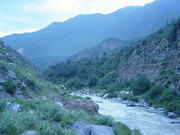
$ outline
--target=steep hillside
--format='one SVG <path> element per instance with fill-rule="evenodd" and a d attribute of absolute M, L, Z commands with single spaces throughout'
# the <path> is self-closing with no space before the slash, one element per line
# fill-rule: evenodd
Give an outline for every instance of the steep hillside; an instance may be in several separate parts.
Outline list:
<path fill-rule="evenodd" d="M 141 75 L 145 75 L 151 80 L 157 84 L 162 84 L 175 90 L 179 93 L 180 93 L 180 18 L 179 21 L 178 21 L 172 25 L 167 26 L 166 28 L 161 30 L 155 34 L 147 38 L 140 43 L 137 44 L 127 55 L 127 56 L 126 60 L 122 62 L 119 67 L 119 71 L 118 80 L 121 81 L 127 80 L 134 79 Z"/>
<path fill-rule="evenodd" d="M 126 45 L 129 43 L 127 41 L 123 41 L 119 39 L 115 38 L 109 38 L 104 40 L 96 46 L 93 46 L 80 51 L 69 58 L 70 60 L 74 61 L 78 61 L 85 58 L 89 58 L 102 57 L 104 55 L 109 55 L 115 52 L 116 52 L 121 49 Z"/>
<path fill-rule="evenodd" d="M 160 28 L 168 22 L 180 15 L 180 5 L 179 0 L 156 0 L 154 3 L 148 4 L 143 7 L 138 6 L 136 7 L 128 7 L 124 8 L 112 13 L 108 14 L 79 15 L 64 22 L 63 23 L 57 22 L 51 24 L 47 27 L 43 29 L 36 32 L 21 34 L 15 34 L 8 36 L 2 38 L 6 43 L 15 49 L 19 49 L 23 50 L 23 54 L 29 58 L 34 57 L 49 56 L 69 56 L 74 54 L 83 49 L 97 44 L 106 38 L 113 37 L 118 38 L 124 40 L 138 38 L 146 36 Z"/>
<path fill-rule="evenodd" d="M 54 85 L 40 77 L 41 71 L 17 52 L 7 46 L 0 40 L 0 134 L 3 135 L 69 135 L 77 135 L 79 130 L 75 128 L 75 125 L 80 123 L 84 126 L 94 126 L 94 129 L 90 128 L 87 129 L 83 128 L 84 132 L 91 130 L 98 132 L 96 133 L 102 132 L 96 129 L 102 128 L 106 131 L 108 128 L 108 134 L 114 134 L 113 129 L 116 134 L 126 134 L 128 131 L 128 135 L 132 134 L 140 135 L 139 131 L 136 130 L 132 131 L 126 126 L 123 124 L 114 122 L 112 118 L 106 116 L 94 115 L 98 113 L 98 105 L 88 99 L 82 99 L 78 97 L 71 96 L 61 85 Z M 118 129 L 120 128 L 124 128 L 120 131 Z"/>
<path fill-rule="evenodd" d="M 75 62 L 67 61 L 66 63 L 62 63 L 52 66 L 46 71 L 44 73 L 47 78 L 52 81 L 58 83 L 60 82 L 65 84 L 69 89 L 79 89 L 83 87 L 88 87 L 103 90 L 101 89 L 105 89 L 104 93 L 109 92 L 113 96 L 117 97 L 119 92 L 123 90 L 128 91 L 132 91 L 135 96 L 145 98 L 149 103 L 154 105 L 157 107 L 165 107 L 166 109 L 180 113 L 180 96 L 179 98 L 180 90 L 180 86 L 179 88 L 180 80 L 180 18 L 160 30 L 154 34 L 146 38 L 128 46 L 118 52 L 109 56 L 104 56 L 100 58 L 88 58 Z M 129 98 L 134 99 L 131 94 L 126 97 L 122 97 L 126 99 Z"/>
<path fill-rule="evenodd" d="M 45 85 L 44 87 L 37 83 L 37 82 L 41 83 L 39 82 L 43 83 L 43 79 L 41 82 L 40 80 L 41 80 L 40 76 L 42 75 L 42 71 L 35 65 L 31 63 L 31 62 L 27 60 L 20 54 L 11 48 L 4 44 L 4 42 L 0 41 L 0 97 L 12 97 L 21 98 L 25 96 L 29 97 L 28 96 L 30 93 L 39 92 L 43 89 L 47 89 Z"/>

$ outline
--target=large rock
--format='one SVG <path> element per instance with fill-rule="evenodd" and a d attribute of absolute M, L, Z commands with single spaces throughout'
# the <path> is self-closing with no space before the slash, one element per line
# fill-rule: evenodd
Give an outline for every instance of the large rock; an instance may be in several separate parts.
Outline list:
<path fill-rule="evenodd" d="M 94 114 L 98 114 L 99 105 L 91 101 L 87 100 L 75 99 L 70 99 L 72 100 L 67 100 L 62 104 L 64 104 L 66 108 L 76 109 L 80 109 L 91 113 Z"/>
<path fill-rule="evenodd" d="M 133 101 L 128 101 L 126 104 L 127 107 L 135 107 L 136 105 L 137 104 Z"/>
<path fill-rule="evenodd" d="M 88 124 L 81 122 L 75 122 L 74 124 L 70 126 L 70 128 L 76 130 L 78 134 L 79 135 L 115 135 L 113 132 L 112 128 L 107 126 L 102 126 L 98 125 Z"/>
<path fill-rule="evenodd" d="M 168 114 L 168 112 L 163 108 L 157 108 L 159 109 L 155 109 L 157 110 L 157 114 L 164 115 L 164 116 Z"/>
<path fill-rule="evenodd" d="M 32 130 L 28 130 L 30 131 L 27 131 L 21 134 L 22 135 L 38 135 L 37 131 Z"/>
<path fill-rule="evenodd" d="M 168 112 L 168 116 L 167 114 L 168 117 L 173 119 L 177 118 L 177 115 L 176 114 L 172 112 Z"/>
<path fill-rule="evenodd" d="M 17 79 L 17 78 L 15 74 L 12 70 L 8 70 L 8 78 Z"/>
<path fill-rule="evenodd" d="M 12 103 L 8 102 L 7 104 L 8 108 L 8 110 L 15 111 L 20 111 L 20 107 L 21 105 L 16 103 Z"/>
<path fill-rule="evenodd" d="M 149 107 L 146 111 L 150 113 L 156 113 L 156 109 L 152 107 Z"/>
<path fill-rule="evenodd" d="M 104 98 L 108 98 L 109 94 L 106 94 L 102 97 Z"/>
<path fill-rule="evenodd" d="M 64 105 L 60 102 L 58 101 L 54 103 L 56 104 L 56 105 L 61 108 L 64 108 Z"/>
<path fill-rule="evenodd" d="M 8 69 L 7 67 L 1 64 L 0 65 L 0 82 L 2 82 L 7 79 Z"/>

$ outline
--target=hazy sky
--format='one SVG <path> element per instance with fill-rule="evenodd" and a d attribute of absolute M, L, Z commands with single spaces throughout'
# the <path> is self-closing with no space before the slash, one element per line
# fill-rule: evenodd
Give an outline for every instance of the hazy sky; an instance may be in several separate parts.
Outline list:
<path fill-rule="evenodd" d="M 0 33 L 0 37 L 9 34 L 14 33 L 18 33 L 34 31 L 42 28 L 55 21 L 64 21 L 79 14 L 101 13 L 107 14 L 121 8 L 126 6 L 137 5 L 144 5 L 145 3 L 149 3 L 155 0 L 0 0 Z"/>

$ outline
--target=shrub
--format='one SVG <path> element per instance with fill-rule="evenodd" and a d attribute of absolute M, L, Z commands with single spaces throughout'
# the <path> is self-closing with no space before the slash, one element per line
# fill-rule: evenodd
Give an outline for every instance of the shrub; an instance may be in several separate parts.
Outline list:
<path fill-rule="evenodd" d="M 75 133 L 73 131 L 69 130 L 63 129 L 60 124 L 52 125 L 52 124 L 45 121 L 44 121 L 39 124 L 39 128 L 41 135 L 75 135 Z"/>
<path fill-rule="evenodd" d="M 136 102 L 138 102 L 138 97 L 131 94 L 127 94 L 120 97 L 124 100 L 130 100 Z"/>
<path fill-rule="evenodd" d="M 76 78 L 72 79 L 71 79 L 66 82 L 66 87 L 69 89 L 73 89 L 71 88 L 78 89 L 79 89 L 83 87 L 84 85 L 80 79 Z"/>
<path fill-rule="evenodd" d="M 146 99 L 150 100 L 154 98 L 159 96 L 159 94 L 160 96 L 162 92 L 164 88 L 163 88 L 159 86 L 155 86 L 151 88 L 144 96 Z"/>
<path fill-rule="evenodd" d="M 88 79 L 88 86 L 91 87 L 95 86 L 96 85 L 98 81 L 98 77 L 94 75 L 90 75 L 90 77 Z"/>
<path fill-rule="evenodd" d="M 55 105 L 46 103 L 43 103 L 35 105 L 35 109 L 40 118 L 43 120 L 55 121 L 59 122 L 61 121 L 63 116 L 62 111 Z"/>
<path fill-rule="evenodd" d="M 3 112 L 0 118 L 0 134 L 9 135 L 15 135 L 19 134 L 28 129 L 32 129 L 35 125 L 38 120 L 36 116 L 37 115 L 33 115 L 27 112 L 20 113 L 9 111 L 5 111 L 7 112 Z"/>
<path fill-rule="evenodd" d="M 127 126 L 119 122 L 114 124 L 113 125 L 113 130 L 115 134 L 116 135 L 131 135 L 132 132 L 131 131 Z"/>
<path fill-rule="evenodd" d="M 145 76 L 141 76 L 137 79 L 139 80 L 134 81 L 134 84 L 133 82 L 131 86 L 130 86 L 136 96 L 137 95 L 142 94 L 148 91 L 151 87 L 151 85 L 152 85 L 150 80 Z"/>
<path fill-rule="evenodd" d="M 0 112 L 4 111 L 7 105 L 7 103 L 5 99 L 0 99 Z"/>
<path fill-rule="evenodd" d="M 7 92 L 11 94 L 14 94 L 15 90 L 16 90 L 17 84 L 15 83 L 10 79 L 7 80 L 1 84 L 4 86 L 4 87 L 6 91 Z"/>
<path fill-rule="evenodd" d="M 122 84 L 118 83 L 112 83 L 114 84 L 110 84 L 107 88 L 108 92 L 111 93 L 115 93 L 113 92 L 118 91 L 122 90 Z"/>
<path fill-rule="evenodd" d="M 95 118 L 96 124 L 100 125 L 104 125 L 111 126 L 112 128 L 113 122 L 113 118 L 109 117 L 111 116 L 106 116 L 100 115 L 99 116 L 95 116 Z"/>
<path fill-rule="evenodd" d="M 117 75 L 117 72 L 115 71 L 113 71 L 109 73 L 103 77 L 99 80 L 99 86 L 102 88 L 107 88 L 108 85 L 115 82 L 115 79 Z"/>

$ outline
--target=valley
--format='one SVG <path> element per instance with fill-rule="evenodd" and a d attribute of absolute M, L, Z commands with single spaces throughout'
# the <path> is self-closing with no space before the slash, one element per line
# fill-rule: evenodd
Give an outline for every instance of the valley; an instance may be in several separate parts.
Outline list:
<path fill-rule="evenodd" d="M 130 2 L 126 7 L 106 13 L 81 14 L 61 22 L 53 22 L 46 27 L 33 32 L 8 35 L 0 38 L 0 135 L 179 135 L 180 131 L 180 4 L 179 0 L 156 0 L 135 6 Z M 54 1 L 48 0 L 43 3 L 20 2 L 16 2 L 15 6 L 32 3 L 32 5 L 24 5 L 18 10 L 27 15 L 31 15 L 26 18 L 16 18 L 9 16 L 4 18 L 0 13 L 3 20 L 9 22 L 6 24 L 0 23 L 0 26 L 6 26 L 13 21 L 18 21 L 12 25 L 29 19 L 33 16 L 45 14 L 50 18 L 57 16 L 53 11 L 60 10 L 55 8 L 59 3 L 55 0 Z M 4 6 L 11 4 L 4 2 Z M 92 7 L 86 5 L 87 10 Z M 82 6 L 86 6 L 81 3 L 76 3 Z M 43 21 L 38 17 L 39 23 Z M 34 6 L 35 3 L 40 5 Z M 48 10 L 53 7 L 52 11 Z M 65 6 L 73 6 L 68 4 Z"/>

